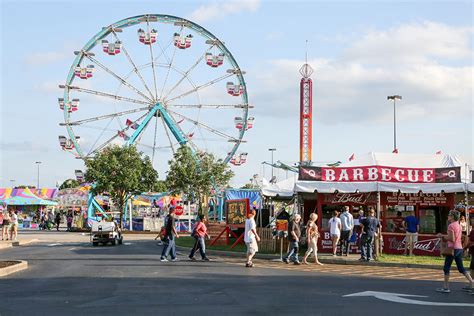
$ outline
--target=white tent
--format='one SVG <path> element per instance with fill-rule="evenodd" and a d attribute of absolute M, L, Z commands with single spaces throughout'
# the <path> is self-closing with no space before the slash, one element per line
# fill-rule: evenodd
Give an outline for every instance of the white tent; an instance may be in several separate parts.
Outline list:
<path fill-rule="evenodd" d="M 456 156 L 446 155 L 399 154 L 387 153 L 374 153 L 372 152 L 361 156 L 339 166 L 339 168 L 348 167 L 375 166 L 413 168 L 436 168 L 461 167 L 461 182 L 457 183 L 412 183 L 378 182 L 339 182 L 317 181 L 296 181 L 293 191 L 311 193 L 315 192 L 324 193 L 334 193 L 336 190 L 342 193 L 361 192 L 395 192 L 400 191 L 404 193 L 418 193 L 420 190 L 425 193 L 439 193 L 443 191 L 447 193 L 458 192 L 462 192 L 466 190 L 466 183 L 470 182 L 468 173 L 466 171 L 466 164 Z"/>
<path fill-rule="evenodd" d="M 294 190 L 295 184 L 297 177 L 297 175 L 294 176 L 276 183 L 270 183 L 267 179 L 262 179 L 262 188 L 261 190 L 263 195 L 269 197 L 284 197 L 291 198 L 294 194 Z"/>

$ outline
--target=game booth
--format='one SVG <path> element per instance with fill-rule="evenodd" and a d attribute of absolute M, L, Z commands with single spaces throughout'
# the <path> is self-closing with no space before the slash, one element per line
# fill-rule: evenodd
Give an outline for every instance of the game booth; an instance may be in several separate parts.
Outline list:
<path fill-rule="evenodd" d="M 383 253 L 400 254 L 404 253 L 405 241 L 405 233 L 402 223 L 404 218 L 412 212 L 420 221 L 420 230 L 414 253 L 418 255 L 439 255 L 439 240 L 436 236 L 437 233 L 446 233 L 448 212 L 461 202 L 465 207 L 464 214 L 469 222 L 473 223 L 474 212 L 470 217 L 469 200 L 466 199 L 472 187 L 469 183 L 467 165 L 455 156 L 445 155 L 428 155 L 371 153 L 336 167 L 300 166 L 299 178 L 295 185 L 295 190 L 299 196 L 304 222 L 306 223 L 311 212 L 318 213 L 318 225 L 320 229 L 319 249 L 323 252 L 331 252 L 331 242 L 328 224 L 334 210 L 340 210 L 344 205 L 348 205 L 355 221 L 355 226 L 359 225 L 359 210 L 366 212 L 371 205 L 376 210 L 382 225 Z M 351 241 L 358 245 L 358 234 L 353 234 Z M 358 253 L 358 247 L 352 247 L 351 253 Z M 354 231 L 358 231 L 357 226 Z"/>

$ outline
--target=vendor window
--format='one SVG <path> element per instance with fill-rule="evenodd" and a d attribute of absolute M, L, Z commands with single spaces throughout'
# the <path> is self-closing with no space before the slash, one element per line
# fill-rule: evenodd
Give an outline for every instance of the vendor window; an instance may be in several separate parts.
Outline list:
<path fill-rule="evenodd" d="M 449 207 L 427 207 L 419 210 L 420 228 L 420 233 L 430 234 L 441 233 L 447 233 L 447 218 L 449 211 Z"/>
<path fill-rule="evenodd" d="M 408 206 L 392 205 L 390 206 L 384 206 L 383 209 L 384 227 L 384 231 L 388 232 L 399 233 L 405 233 L 405 229 L 403 225 L 404 218 L 413 213 L 415 209 L 414 206 Z"/>

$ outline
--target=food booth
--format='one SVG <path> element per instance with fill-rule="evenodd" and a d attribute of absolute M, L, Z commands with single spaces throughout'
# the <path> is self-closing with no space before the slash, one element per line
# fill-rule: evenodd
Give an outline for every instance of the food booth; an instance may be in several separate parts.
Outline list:
<path fill-rule="evenodd" d="M 348 205 L 358 226 L 359 211 L 363 210 L 366 216 L 368 207 L 373 206 L 382 223 L 383 253 L 404 254 L 405 233 L 402 223 L 404 218 L 412 213 L 420 220 L 420 230 L 414 253 L 418 255 L 439 255 L 439 241 L 435 234 L 447 232 L 447 215 L 455 206 L 456 195 L 468 190 L 468 179 L 464 177 L 466 165 L 455 156 L 445 155 L 426 155 L 370 153 L 359 158 L 335 167 L 322 167 L 304 166 L 300 167 L 299 178 L 295 185 L 295 191 L 298 195 L 305 224 L 311 212 L 318 213 L 318 223 L 321 233 L 319 248 L 321 252 L 330 252 L 331 244 L 328 223 L 335 209 L 340 210 L 344 205 Z M 358 253 L 358 247 L 352 247 L 351 253 Z M 357 243 L 358 235 L 353 235 L 353 244 Z M 469 211 L 465 216 L 469 219 Z"/>

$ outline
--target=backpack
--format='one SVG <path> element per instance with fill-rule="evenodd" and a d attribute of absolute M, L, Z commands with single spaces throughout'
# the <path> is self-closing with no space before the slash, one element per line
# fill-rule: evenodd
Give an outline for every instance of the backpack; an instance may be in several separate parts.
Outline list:
<path fill-rule="evenodd" d="M 160 236 L 162 239 L 166 237 L 167 235 L 167 231 L 166 229 L 168 220 L 168 216 L 166 216 L 164 220 L 163 226 L 161 227 L 160 232 Z"/>
<path fill-rule="evenodd" d="M 197 239 L 198 237 L 196 230 L 198 226 L 199 223 L 198 223 L 193 227 L 192 231 L 191 236 L 192 237 Z"/>

